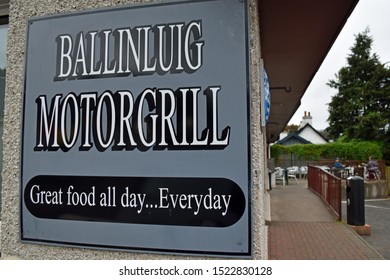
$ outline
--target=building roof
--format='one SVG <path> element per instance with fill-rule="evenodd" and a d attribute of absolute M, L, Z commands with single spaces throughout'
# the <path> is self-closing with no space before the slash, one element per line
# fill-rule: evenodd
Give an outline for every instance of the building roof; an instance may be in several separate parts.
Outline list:
<path fill-rule="evenodd" d="M 353 10 L 359 0 L 320 0 L 316 1 L 308 0 L 296 0 L 292 1 L 276 0 L 259 0 L 261 51 L 269 81 L 271 93 L 271 105 L 269 118 L 267 126 L 267 141 L 271 143 L 277 141 L 279 136 L 300 105 L 302 97 Z"/>
<path fill-rule="evenodd" d="M 307 139 L 309 138 L 302 136 L 303 132 L 309 130 L 316 135 L 317 138 L 323 140 L 324 144 L 330 140 L 326 139 L 321 133 L 319 133 L 311 124 L 307 123 L 305 125 L 296 132 L 295 133 L 291 133 L 287 136 L 282 139 L 281 139 L 275 143 L 278 144 L 284 145 L 301 144 L 315 144 L 312 139 Z"/>
<path fill-rule="evenodd" d="M 311 144 L 311 142 L 301 137 L 296 133 L 292 133 L 282 139 L 276 142 L 276 144 L 284 145 L 301 144 Z"/>
<path fill-rule="evenodd" d="M 324 142 L 328 142 L 330 141 L 326 138 L 311 125 L 312 124 L 306 123 L 304 126 L 297 131 L 297 135 L 298 135 L 302 136 L 302 132 L 306 130 L 310 130 L 314 133 L 320 138 L 324 140 Z"/>

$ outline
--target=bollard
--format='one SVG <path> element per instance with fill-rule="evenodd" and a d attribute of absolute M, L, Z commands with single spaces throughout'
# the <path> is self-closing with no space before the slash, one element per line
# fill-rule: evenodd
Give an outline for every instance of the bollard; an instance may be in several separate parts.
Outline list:
<path fill-rule="evenodd" d="M 364 178 L 357 176 L 352 176 L 347 178 L 346 196 L 347 200 L 347 223 L 351 225 L 355 225 L 360 226 L 365 225 L 365 221 L 364 190 Z"/>

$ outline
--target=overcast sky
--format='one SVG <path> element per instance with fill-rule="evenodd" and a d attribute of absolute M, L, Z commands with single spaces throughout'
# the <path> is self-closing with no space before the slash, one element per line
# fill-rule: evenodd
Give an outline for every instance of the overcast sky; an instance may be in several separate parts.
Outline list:
<path fill-rule="evenodd" d="M 350 49 L 355 43 L 355 35 L 362 32 L 369 26 L 370 34 L 374 39 L 372 52 L 378 54 L 381 63 L 390 62 L 390 0 L 360 0 L 344 27 L 333 46 L 303 97 L 301 101 L 301 105 L 288 124 L 299 124 L 305 111 L 311 112 L 313 119 L 313 127 L 318 130 L 324 129 L 328 126 L 327 122 L 328 114 L 328 104 L 331 100 L 331 97 L 337 92 L 333 89 L 329 88 L 326 84 L 330 79 L 334 79 L 335 75 L 340 69 L 347 64 L 346 59 L 347 55 L 351 53 Z"/>

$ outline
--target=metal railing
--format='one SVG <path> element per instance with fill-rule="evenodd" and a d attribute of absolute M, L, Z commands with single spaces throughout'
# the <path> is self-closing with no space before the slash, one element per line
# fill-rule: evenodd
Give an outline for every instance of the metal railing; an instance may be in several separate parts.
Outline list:
<path fill-rule="evenodd" d="M 308 188 L 321 197 L 325 203 L 329 206 L 336 216 L 339 221 L 342 217 L 342 211 L 341 202 L 342 198 L 341 183 L 341 179 L 322 169 L 318 167 L 314 166 L 308 166 Z"/>

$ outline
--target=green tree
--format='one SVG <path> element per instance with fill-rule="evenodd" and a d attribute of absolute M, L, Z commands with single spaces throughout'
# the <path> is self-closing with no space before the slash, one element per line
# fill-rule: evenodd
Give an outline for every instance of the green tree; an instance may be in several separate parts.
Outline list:
<path fill-rule="evenodd" d="M 369 28 L 355 36 L 355 44 L 351 49 L 351 53 L 347 58 L 347 65 L 340 69 L 335 79 L 328 82 L 329 86 L 338 90 L 338 93 L 334 96 L 329 104 L 328 133 L 334 139 L 342 138 L 349 141 L 355 139 L 371 141 L 377 141 L 389 146 L 390 130 L 390 68 L 385 64 L 381 63 L 377 55 L 371 53 L 373 39 L 369 34 Z"/>
<path fill-rule="evenodd" d="M 297 132 L 299 129 L 299 125 L 291 124 L 289 125 L 287 125 L 284 130 L 285 131 L 289 134 Z"/>

